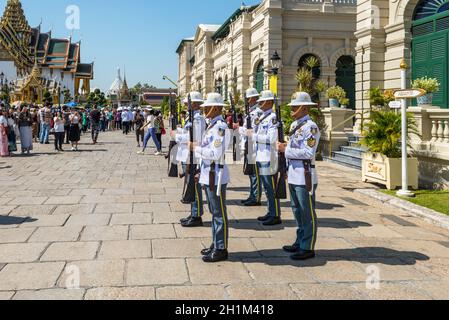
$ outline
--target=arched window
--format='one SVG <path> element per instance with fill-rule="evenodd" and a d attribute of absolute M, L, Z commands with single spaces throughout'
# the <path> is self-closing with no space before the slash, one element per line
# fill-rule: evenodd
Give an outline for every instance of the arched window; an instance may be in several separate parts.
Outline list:
<path fill-rule="evenodd" d="M 262 59 L 258 64 L 255 71 L 254 76 L 254 88 L 258 90 L 259 92 L 263 91 L 264 87 L 264 62 Z"/>
<path fill-rule="evenodd" d="M 318 57 L 312 54 L 307 54 L 303 56 L 302 56 L 299 61 L 298 64 L 298 70 L 302 68 L 309 68 L 308 63 L 310 60 L 310 58 L 315 58 L 317 62 L 317 66 L 316 64 L 312 69 L 312 72 L 314 79 L 319 79 L 321 75 L 321 65 L 320 61 Z"/>
<path fill-rule="evenodd" d="M 441 85 L 439 92 L 434 93 L 433 100 L 433 105 L 445 108 L 449 108 L 449 84 L 448 80 L 449 56 L 449 0 L 424 0 L 419 2 L 415 9 L 412 25 L 412 33 L 413 37 L 412 44 L 412 79 L 428 76 L 427 77 L 437 78 Z"/>
<path fill-rule="evenodd" d="M 336 66 L 337 67 L 336 74 L 336 84 L 344 89 L 347 94 L 347 97 L 350 101 L 349 107 L 352 109 L 355 109 L 355 62 L 353 57 L 349 56 L 343 56 L 338 59 Z"/>

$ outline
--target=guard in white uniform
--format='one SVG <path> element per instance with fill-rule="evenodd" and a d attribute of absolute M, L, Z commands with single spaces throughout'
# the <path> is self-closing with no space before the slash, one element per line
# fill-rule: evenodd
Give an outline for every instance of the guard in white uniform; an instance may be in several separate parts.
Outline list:
<path fill-rule="evenodd" d="M 179 128 L 175 138 L 178 148 L 176 159 L 182 164 L 183 173 L 186 174 L 186 168 L 189 161 L 189 150 L 188 145 L 190 138 L 190 129 L 192 125 L 191 119 L 187 118 L 184 128 Z M 191 215 L 188 217 L 181 220 L 181 225 L 184 227 L 198 227 L 203 226 L 202 215 L 203 217 L 203 199 L 202 188 L 200 184 L 196 182 L 195 187 L 195 201 L 191 205 Z M 194 141 L 197 142 L 201 141 L 206 128 L 206 124 L 204 116 L 201 113 L 201 104 L 205 101 L 203 101 L 201 93 L 197 92 L 190 92 L 192 107 L 194 114 L 193 126 L 194 130 Z M 199 168 L 199 159 L 195 157 L 194 162 Z M 188 105 L 187 97 L 183 102 Z"/>
<path fill-rule="evenodd" d="M 245 206 L 252 207 L 261 206 L 262 185 L 259 173 L 259 169 L 255 165 L 255 173 L 249 176 L 250 180 L 250 195 L 248 199 L 241 202 Z M 263 116 L 263 111 L 261 110 L 257 101 L 260 96 L 257 90 L 253 88 L 251 88 L 246 91 L 246 96 L 250 108 L 249 111 L 252 124 L 252 128 L 255 129 L 256 125 L 256 120 Z M 250 154 L 248 154 L 248 161 L 250 161 L 250 164 L 255 164 L 255 155 L 256 145 L 252 139 L 250 142 L 251 144 L 249 148 Z M 241 146 L 243 152 L 245 149 L 246 142 L 248 139 L 244 134 L 244 130 L 247 129 L 246 122 L 244 126 L 240 132 L 240 136 L 242 137 Z"/>
<path fill-rule="evenodd" d="M 318 182 L 315 165 L 315 160 L 317 148 L 320 140 L 320 132 L 316 123 L 312 121 L 309 115 L 310 108 L 317 105 L 312 102 L 309 94 L 302 92 L 296 94 L 296 98 L 290 104 L 292 111 L 292 116 L 295 120 L 291 127 L 290 134 L 290 141 L 286 144 L 279 143 L 278 147 L 281 152 L 285 151 L 285 155 L 288 163 L 288 178 L 293 212 L 298 226 L 296 242 L 291 246 L 284 246 L 284 251 L 294 254 L 290 257 L 294 260 L 307 260 L 315 257 L 315 248 L 317 237 L 317 220 L 315 200 L 315 193 L 317 188 Z"/>
<path fill-rule="evenodd" d="M 260 177 L 265 190 L 268 202 L 268 211 L 267 215 L 257 218 L 266 226 L 272 226 L 282 224 L 281 215 L 280 200 L 275 197 L 276 183 L 276 176 L 278 172 L 278 153 L 276 149 L 276 145 L 278 141 L 278 123 L 276 114 L 273 109 L 275 97 L 271 91 L 263 91 L 258 102 L 263 113 L 256 121 L 253 133 L 247 132 L 248 138 L 252 139 L 256 144 L 256 162 Z"/>
<path fill-rule="evenodd" d="M 228 244 L 229 232 L 226 201 L 226 194 L 227 186 L 230 181 L 228 166 L 225 163 L 225 155 L 230 133 L 227 125 L 222 116 L 222 109 L 226 106 L 221 95 L 217 93 L 209 93 L 207 100 L 202 106 L 206 118 L 211 120 L 203 136 L 201 144 L 195 148 L 196 157 L 201 159 L 199 183 L 205 188 L 210 211 L 213 217 L 212 224 L 213 243 L 210 248 L 202 251 L 204 262 L 216 262 L 223 261 L 228 259 Z"/>

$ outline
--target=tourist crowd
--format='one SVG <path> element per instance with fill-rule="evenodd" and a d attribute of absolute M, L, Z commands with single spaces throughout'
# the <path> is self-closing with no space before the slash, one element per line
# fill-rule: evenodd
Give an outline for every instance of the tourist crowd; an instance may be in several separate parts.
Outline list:
<path fill-rule="evenodd" d="M 50 137 L 54 136 L 54 142 L 55 150 L 59 152 L 64 151 L 63 144 L 71 145 L 71 151 L 78 151 L 78 144 L 82 135 L 90 131 L 93 144 L 97 144 L 100 132 L 121 130 L 125 136 L 134 131 L 139 149 L 142 143 L 144 148 L 140 153 L 144 152 L 151 138 L 157 149 L 156 155 L 162 155 L 162 136 L 165 132 L 164 121 L 161 113 L 150 108 L 101 108 L 94 106 L 90 108 L 77 107 L 71 108 L 67 106 L 55 107 L 49 104 L 40 109 L 32 105 L 24 105 L 8 108 L 2 104 L 0 108 L 0 157 L 12 156 L 18 149 L 18 142 L 20 142 L 20 150 L 22 154 L 29 154 L 33 149 L 33 143 L 50 144 Z"/>

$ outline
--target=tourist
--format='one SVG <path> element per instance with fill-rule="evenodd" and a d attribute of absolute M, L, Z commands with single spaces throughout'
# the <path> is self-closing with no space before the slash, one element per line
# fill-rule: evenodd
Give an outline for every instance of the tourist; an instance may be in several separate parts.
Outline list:
<path fill-rule="evenodd" d="M 4 114 L 3 108 L 0 108 L 0 157 L 5 157 L 9 156 L 9 150 L 8 152 L 9 147 L 8 136 L 8 123 L 7 119 Z"/>
<path fill-rule="evenodd" d="M 52 118 L 51 109 L 50 110 L 51 105 L 50 103 L 46 103 L 45 107 L 40 110 L 39 115 L 39 120 L 41 125 L 40 128 L 40 144 L 49 144 L 49 136 L 51 125 Z"/>
<path fill-rule="evenodd" d="M 142 131 L 142 129 L 145 123 L 145 119 L 143 115 L 142 115 L 139 110 L 136 114 L 135 120 L 134 120 L 136 131 L 137 147 L 139 148 L 141 147 L 140 142 L 144 143 L 144 138 L 145 134 L 143 129 Z"/>
<path fill-rule="evenodd" d="M 39 142 L 38 141 L 39 133 L 39 119 L 37 110 L 35 108 L 31 108 L 30 112 L 32 121 L 32 138 L 35 143 Z"/>
<path fill-rule="evenodd" d="M 116 113 L 115 116 L 115 130 L 122 130 L 121 113 L 121 108 L 119 108 Z"/>
<path fill-rule="evenodd" d="M 128 135 L 130 130 L 129 123 L 130 117 L 129 112 L 127 108 L 125 108 L 122 112 L 121 117 L 123 133 L 124 134 Z"/>
<path fill-rule="evenodd" d="M 140 130 L 144 130 L 147 126 L 148 129 L 146 134 L 144 140 L 143 150 L 137 153 L 142 155 L 144 154 L 148 144 L 149 140 L 152 139 L 156 146 L 157 150 L 155 153 L 156 156 L 162 155 L 161 148 L 158 141 L 156 136 L 155 125 L 155 114 L 154 110 L 150 109 L 147 109 L 146 116 L 147 121 L 143 128 Z"/>
<path fill-rule="evenodd" d="M 55 142 L 54 140 L 55 150 L 58 151 L 63 151 L 62 146 L 64 142 L 65 130 L 65 121 L 63 116 L 61 112 L 57 112 L 57 113 L 53 120 L 54 122 Z"/>
<path fill-rule="evenodd" d="M 87 111 L 83 112 L 82 113 L 82 129 L 83 133 L 86 133 L 87 132 L 88 124 L 88 116 Z"/>
<path fill-rule="evenodd" d="M 64 106 L 63 109 L 63 114 L 64 124 L 65 136 L 64 141 L 65 139 L 65 144 L 69 144 L 69 137 L 70 123 L 69 119 L 70 115 L 70 112 L 67 106 Z"/>
<path fill-rule="evenodd" d="M 155 125 L 156 137 L 159 143 L 160 148 L 162 151 L 162 135 L 165 134 L 164 120 L 160 111 L 156 111 L 155 114 Z"/>
<path fill-rule="evenodd" d="M 111 108 L 108 112 L 108 130 L 111 131 L 115 130 L 115 115 L 116 111 L 113 111 Z"/>
<path fill-rule="evenodd" d="M 8 123 L 8 138 L 9 152 L 11 156 L 13 154 L 12 153 L 17 151 L 17 144 L 16 144 L 18 133 L 17 121 L 13 111 L 11 109 L 6 115 Z"/>
<path fill-rule="evenodd" d="M 78 151 L 78 143 L 80 140 L 80 129 L 79 125 L 80 123 L 81 117 L 78 112 L 75 112 L 73 110 L 69 118 L 70 124 L 69 136 L 69 140 L 71 143 L 72 147 L 71 151 Z"/>
<path fill-rule="evenodd" d="M 92 140 L 93 144 L 97 144 L 97 142 L 99 134 L 100 129 L 101 113 L 95 105 L 93 108 L 93 109 L 90 114 L 91 124 L 91 132 Z"/>
<path fill-rule="evenodd" d="M 32 117 L 27 107 L 23 107 L 19 115 L 18 125 L 19 125 L 20 136 L 21 146 L 21 151 L 23 155 L 25 152 L 29 155 L 31 150 L 33 150 L 33 137 L 32 126 L 33 122 Z"/>

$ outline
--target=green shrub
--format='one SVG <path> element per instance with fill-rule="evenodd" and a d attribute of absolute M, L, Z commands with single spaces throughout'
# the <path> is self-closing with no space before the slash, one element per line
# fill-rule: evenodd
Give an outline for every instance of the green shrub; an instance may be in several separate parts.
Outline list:
<path fill-rule="evenodd" d="M 370 152 L 382 154 L 389 158 L 401 158 L 400 142 L 402 131 L 402 115 L 392 111 L 377 110 L 379 111 L 372 111 L 369 123 L 365 124 L 365 129 L 363 133 L 363 137 L 360 142 L 361 145 L 367 147 Z M 408 137 L 412 134 L 419 136 L 419 132 L 416 123 L 412 114 L 407 114 L 408 122 L 407 126 L 408 128 Z"/>
<path fill-rule="evenodd" d="M 327 97 L 330 99 L 335 99 L 340 100 L 346 98 L 346 93 L 344 89 L 342 87 L 338 86 L 332 86 L 334 87 L 330 87 L 327 91 Z"/>

